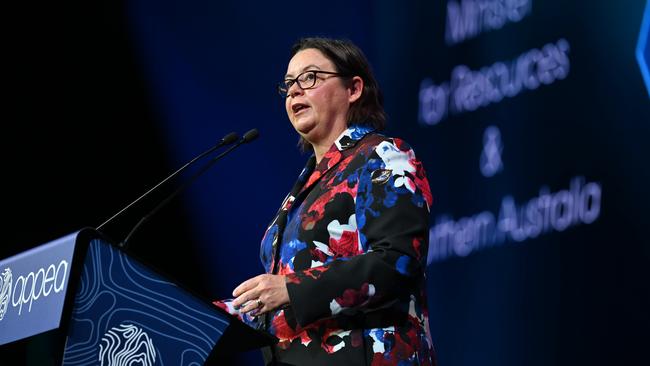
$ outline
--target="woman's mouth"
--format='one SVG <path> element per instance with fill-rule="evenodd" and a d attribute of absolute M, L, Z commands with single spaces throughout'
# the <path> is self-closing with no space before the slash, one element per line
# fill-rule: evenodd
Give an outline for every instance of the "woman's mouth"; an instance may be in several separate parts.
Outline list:
<path fill-rule="evenodd" d="M 308 105 L 301 103 L 295 103 L 297 104 L 293 104 L 291 108 L 295 116 L 296 115 L 298 114 L 309 107 Z"/>

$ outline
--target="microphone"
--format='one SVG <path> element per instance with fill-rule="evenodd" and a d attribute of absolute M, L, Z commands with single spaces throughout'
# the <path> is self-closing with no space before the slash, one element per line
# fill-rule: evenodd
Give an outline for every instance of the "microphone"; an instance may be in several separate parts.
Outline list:
<path fill-rule="evenodd" d="M 218 143 L 194 158 L 178 169 L 135 200 L 122 209 L 107 220 L 95 229 L 100 230 L 106 225 L 111 222 L 117 217 L 134 205 L 140 201 L 166 182 L 177 175 L 195 162 L 223 146 L 229 145 L 238 140 L 239 137 L 236 133 L 232 132 L 223 137 Z"/>
<path fill-rule="evenodd" d="M 185 189 L 203 174 L 212 167 L 215 163 L 235 149 L 243 144 L 248 143 L 256 139 L 259 135 L 258 129 L 252 129 L 247 132 L 233 145 L 212 159 L 198 171 L 186 182 L 178 188 L 171 194 L 162 201 L 153 209 L 147 214 L 141 218 L 139 222 L 135 225 L 123 241 L 119 243 L 119 247 L 126 248 L 130 239 L 137 230 L 163 207 L 171 201 L 176 196 Z"/>
<path fill-rule="evenodd" d="M 259 135 L 259 133 L 257 129 L 251 129 L 245 133 L 242 139 L 242 143 L 248 143 L 256 139 Z"/>

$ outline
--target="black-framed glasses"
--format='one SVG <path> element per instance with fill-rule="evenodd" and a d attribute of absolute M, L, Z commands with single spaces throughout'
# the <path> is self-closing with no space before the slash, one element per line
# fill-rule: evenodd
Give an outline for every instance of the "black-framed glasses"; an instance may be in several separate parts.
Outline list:
<path fill-rule="evenodd" d="M 296 83 L 300 88 L 304 90 L 314 88 L 318 79 L 317 74 L 326 74 L 330 75 L 343 77 L 347 77 L 346 75 L 336 72 L 325 71 L 315 70 L 309 70 L 299 74 L 295 79 L 286 79 L 278 83 L 277 88 L 279 94 L 284 98 L 286 98 L 288 94 L 288 90 Z"/>

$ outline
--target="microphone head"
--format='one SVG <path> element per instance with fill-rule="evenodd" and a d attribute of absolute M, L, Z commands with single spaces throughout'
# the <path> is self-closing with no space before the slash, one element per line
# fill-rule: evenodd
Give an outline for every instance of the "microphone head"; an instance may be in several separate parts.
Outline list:
<path fill-rule="evenodd" d="M 221 145 L 228 145 L 233 143 L 239 139 L 238 133 L 232 132 L 223 137 L 220 142 Z"/>
<path fill-rule="evenodd" d="M 243 143 L 247 143 L 252 141 L 256 139 L 259 135 L 259 133 L 257 129 L 251 129 L 243 135 L 242 141 Z"/>

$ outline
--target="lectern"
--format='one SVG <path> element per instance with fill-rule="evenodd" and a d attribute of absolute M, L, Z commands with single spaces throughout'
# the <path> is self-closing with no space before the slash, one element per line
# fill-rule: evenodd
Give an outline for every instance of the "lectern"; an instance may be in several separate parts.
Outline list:
<path fill-rule="evenodd" d="M 219 358 L 273 344 L 274 336 L 256 330 L 167 278 L 119 248 L 97 231 L 87 228 L 4 260 L 0 261 L 0 346 L 59 327 L 66 335 L 61 356 L 62 365 L 189 365 L 218 364 Z"/>

